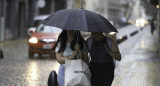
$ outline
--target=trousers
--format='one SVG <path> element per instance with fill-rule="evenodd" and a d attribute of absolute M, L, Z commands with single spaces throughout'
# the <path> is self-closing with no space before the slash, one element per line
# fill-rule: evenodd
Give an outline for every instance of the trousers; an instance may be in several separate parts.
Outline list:
<path fill-rule="evenodd" d="M 113 63 L 100 64 L 90 63 L 89 66 L 89 68 L 91 72 L 91 86 L 111 86 L 112 83 L 114 78 L 114 67 Z"/>

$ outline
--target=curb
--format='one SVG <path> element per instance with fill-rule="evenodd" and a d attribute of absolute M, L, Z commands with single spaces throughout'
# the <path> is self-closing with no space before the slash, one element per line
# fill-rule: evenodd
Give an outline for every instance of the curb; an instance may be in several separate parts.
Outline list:
<path fill-rule="evenodd" d="M 124 41 L 128 39 L 128 36 L 126 35 L 122 36 L 122 39 L 116 39 L 117 44 L 119 44 Z M 129 36 L 132 36 L 131 37 L 135 35 L 140 31 L 137 30 L 132 32 L 131 32 Z"/>

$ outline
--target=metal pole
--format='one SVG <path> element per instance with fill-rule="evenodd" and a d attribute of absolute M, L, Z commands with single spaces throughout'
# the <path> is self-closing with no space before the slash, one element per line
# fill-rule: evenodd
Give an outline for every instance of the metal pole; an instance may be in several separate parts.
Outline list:
<path fill-rule="evenodd" d="M 81 9 L 83 9 L 83 6 L 84 0 L 81 0 Z"/>
<path fill-rule="evenodd" d="M 159 25 L 160 21 L 160 16 L 159 18 L 160 14 L 160 8 L 158 8 L 158 24 L 159 36 L 159 59 L 160 57 L 160 23 Z M 159 7 L 160 5 L 160 0 L 159 1 Z"/>
<path fill-rule="evenodd" d="M 0 11 L 0 42 L 4 41 L 5 39 L 5 33 L 4 35 L 5 31 L 5 18 L 6 4 L 6 0 L 1 0 L 0 3 L 1 8 L 0 9 L 1 13 Z"/>
<path fill-rule="evenodd" d="M 77 39 L 77 44 L 78 42 L 78 36 L 79 38 L 80 31 L 76 31 L 78 32 Z"/>

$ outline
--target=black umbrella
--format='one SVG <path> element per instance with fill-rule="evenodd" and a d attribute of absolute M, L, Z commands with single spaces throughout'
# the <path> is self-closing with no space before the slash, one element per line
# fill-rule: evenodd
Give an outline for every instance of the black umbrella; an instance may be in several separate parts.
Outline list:
<path fill-rule="evenodd" d="M 80 8 L 81 9 L 67 9 L 58 11 L 52 14 L 43 21 L 41 22 L 46 25 L 58 27 L 64 30 L 81 30 L 89 32 L 109 32 L 107 33 L 112 32 L 118 32 L 115 28 L 107 19 L 100 15 L 96 13 Z"/>

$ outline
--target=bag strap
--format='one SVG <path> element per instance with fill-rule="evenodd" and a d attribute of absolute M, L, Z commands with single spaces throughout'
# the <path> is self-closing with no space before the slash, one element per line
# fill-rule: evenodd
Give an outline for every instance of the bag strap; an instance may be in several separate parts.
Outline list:
<path fill-rule="evenodd" d="M 112 48 L 112 38 L 108 37 L 106 37 L 107 43 L 109 47 L 110 51 Z M 91 50 L 92 40 L 93 42 L 93 37 L 91 37 L 87 39 L 88 46 L 89 52 Z"/>
<path fill-rule="evenodd" d="M 93 39 L 93 37 L 89 37 L 87 40 L 89 52 L 90 52 Z"/>
<path fill-rule="evenodd" d="M 88 51 L 89 63 L 91 61 L 90 50 L 91 52 L 92 40 L 93 42 L 93 37 L 89 37 L 86 42 L 87 42 L 88 46 Z"/>
<path fill-rule="evenodd" d="M 108 37 L 106 37 L 107 43 L 110 50 L 112 50 L 112 38 Z"/>

